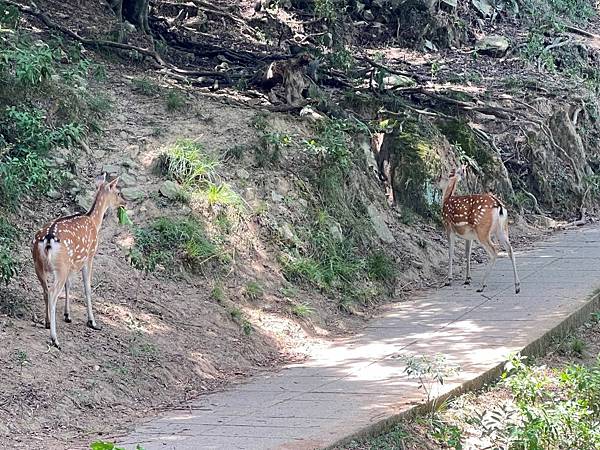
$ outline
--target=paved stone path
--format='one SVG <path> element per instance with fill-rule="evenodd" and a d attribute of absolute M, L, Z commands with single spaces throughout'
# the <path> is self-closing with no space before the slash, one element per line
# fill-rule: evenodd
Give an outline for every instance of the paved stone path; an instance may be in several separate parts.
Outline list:
<path fill-rule="evenodd" d="M 517 253 L 517 263 L 521 278 L 521 294 L 515 296 L 510 261 L 506 257 L 499 259 L 489 281 L 488 289 L 483 295 L 476 293 L 475 288 L 482 274 L 481 266 L 474 273 L 474 285 L 468 288 L 457 282 L 455 286 L 425 293 L 410 301 L 393 305 L 358 336 L 336 342 L 321 350 L 305 363 L 288 367 L 275 374 L 259 377 L 221 392 L 202 396 L 183 409 L 170 412 L 140 427 L 120 442 L 128 449 L 139 443 L 147 449 L 312 449 L 325 447 L 409 409 L 424 399 L 416 383 L 404 374 L 403 356 L 444 354 L 448 361 L 462 366 L 459 374 L 442 387 L 447 391 L 476 378 L 501 364 L 510 352 L 521 350 L 588 303 L 591 294 L 600 284 L 600 228 L 588 228 L 561 233 L 535 246 L 535 250 Z"/>

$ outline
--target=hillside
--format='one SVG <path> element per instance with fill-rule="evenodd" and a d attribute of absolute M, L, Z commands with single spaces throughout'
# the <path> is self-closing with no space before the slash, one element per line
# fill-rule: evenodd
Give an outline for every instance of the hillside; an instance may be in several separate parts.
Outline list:
<path fill-rule="evenodd" d="M 0 325 L 1 347 L 0 444 L 71 449 L 123 430 L 159 410 L 288 361 L 300 360 L 323 341 L 359 331 L 386 301 L 409 301 L 413 291 L 441 286 L 447 269 L 447 247 L 439 219 L 439 178 L 461 161 L 471 166 L 463 191 L 495 190 L 510 207 L 512 239 L 521 249 L 553 228 L 594 220 L 598 209 L 600 46 L 596 8 L 586 1 L 464 2 L 347 2 L 345 9 L 333 0 L 277 2 L 150 2 L 148 17 L 133 13 L 142 2 L 39 2 L 34 6 L 0 0 L 0 280 Z M 93 305 L 101 332 L 86 328 L 81 276 L 73 276 L 73 323 L 63 323 L 59 299 L 58 329 L 62 350 L 49 346 L 41 289 L 33 271 L 29 246 L 35 230 L 60 215 L 83 211 L 91 206 L 95 177 L 102 172 L 119 177 L 132 225 L 119 225 L 114 211 L 106 216 L 93 275 Z M 483 262 L 482 249 L 473 256 Z"/>

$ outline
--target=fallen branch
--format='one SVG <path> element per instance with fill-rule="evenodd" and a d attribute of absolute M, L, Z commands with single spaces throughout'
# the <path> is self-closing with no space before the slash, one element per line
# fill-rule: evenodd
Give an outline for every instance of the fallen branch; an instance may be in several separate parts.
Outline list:
<path fill-rule="evenodd" d="M 379 69 L 384 70 L 388 73 L 407 77 L 412 78 L 418 81 L 426 81 L 428 79 L 418 74 L 399 70 L 391 68 L 382 64 L 378 63 L 371 59 L 365 56 L 364 56 L 359 58 L 359 59 L 368 63 L 372 66 Z"/>

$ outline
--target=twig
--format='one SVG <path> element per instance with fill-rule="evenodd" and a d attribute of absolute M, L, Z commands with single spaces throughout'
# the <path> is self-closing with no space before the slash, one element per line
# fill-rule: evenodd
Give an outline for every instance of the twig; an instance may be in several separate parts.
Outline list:
<path fill-rule="evenodd" d="M 592 38 L 599 39 L 600 39 L 600 36 L 577 27 L 569 25 L 565 25 L 565 29 L 573 33 Z"/>
<path fill-rule="evenodd" d="M 426 81 L 426 78 L 418 74 L 399 70 L 391 68 L 382 64 L 378 63 L 371 59 L 365 56 L 364 56 L 359 58 L 359 59 L 364 61 L 368 63 L 372 66 L 386 71 L 392 74 L 409 77 L 417 80 L 418 81 Z"/>

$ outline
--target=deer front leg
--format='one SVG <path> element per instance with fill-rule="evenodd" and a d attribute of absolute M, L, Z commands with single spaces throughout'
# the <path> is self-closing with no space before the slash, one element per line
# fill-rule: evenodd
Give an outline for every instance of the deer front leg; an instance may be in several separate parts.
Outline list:
<path fill-rule="evenodd" d="M 453 277 L 453 255 L 454 251 L 455 237 L 453 233 L 450 233 L 448 237 L 449 241 L 449 267 L 448 278 L 445 284 L 447 286 L 451 286 Z"/>
<path fill-rule="evenodd" d="M 68 278 L 64 286 L 65 294 L 64 315 L 64 320 L 67 324 L 72 322 L 70 311 L 70 299 L 69 295 L 70 291 L 70 281 Z"/>
<path fill-rule="evenodd" d="M 86 263 L 82 269 L 82 275 L 84 288 L 85 298 L 86 296 L 87 318 L 88 316 L 87 326 L 95 330 L 99 330 L 102 328 L 97 325 L 93 314 L 91 298 L 91 275 L 92 263 Z"/>
<path fill-rule="evenodd" d="M 466 240 L 465 244 L 466 264 L 466 274 L 465 285 L 470 285 L 472 280 L 471 275 L 471 258 L 472 244 L 472 240 Z"/>

